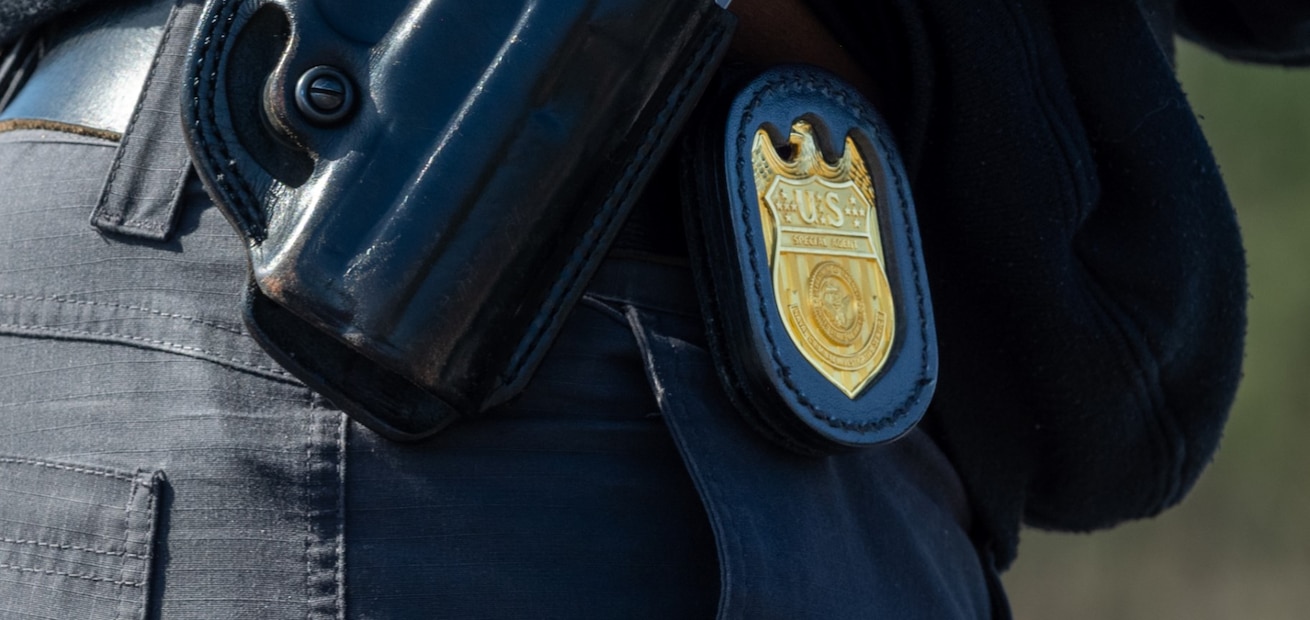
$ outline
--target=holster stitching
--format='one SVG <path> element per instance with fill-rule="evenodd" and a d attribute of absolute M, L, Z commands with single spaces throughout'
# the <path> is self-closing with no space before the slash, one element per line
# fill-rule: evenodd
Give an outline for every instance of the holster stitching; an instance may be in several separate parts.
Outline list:
<path fill-rule="evenodd" d="M 231 213 L 251 241 L 260 241 L 263 236 L 263 223 L 258 210 L 252 206 L 253 191 L 248 186 L 249 182 L 236 166 L 221 135 L 210 136 L 210 132 L 216 130 L 217 122 L 214 101 L 217 97 L 217 87 L 221 63 L 221 53 L 235 23 L 235 9 L 229 10 L 231 0 L 221 0 L 214 7 L 200 39 L 203 43 L 191 72 L 191 79 L 194 95 L 191 102 L 195 142 L 201 148 L 207 163 L 222 170 L 210 176 L 228 198 L 232 206 Z M 212 66 L 206 76 L 204 67 L 211 62 Z M 202 83 L 209 87 L 202 97 Z M 207 97 L 209 101 L 207 106 L 201 103 Z M 220 32 L 219 21 L 225 22 Z M 228 181 L 235 178 L 235 186 Z M 206 114 L 202 118 L 201 108 Z"/>

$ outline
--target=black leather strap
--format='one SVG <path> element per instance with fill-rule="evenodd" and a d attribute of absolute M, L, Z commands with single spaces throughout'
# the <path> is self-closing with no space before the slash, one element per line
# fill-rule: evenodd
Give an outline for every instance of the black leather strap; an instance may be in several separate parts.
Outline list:
<path fill-rule="evenodd" d="M 44 54 L 44 40 L 39 34 L 29 32 L 19 37 L 12 43 L 6 46 L 0 47 L 0 114 L 5 110 L 27 80 L 37 63 Z"/>
<path fill-rule="evenodd" d="M 126 130 L 157 49 L 172 2 L 147 1 L 130 3 L 105 3 L 105 7 L 72 14 L 43 31 L 47 49 L 38 67 L 32 70 L 30 77 L 0 114 L 0 121 L 40 121 L 83 128 L 118 137 Z"/>

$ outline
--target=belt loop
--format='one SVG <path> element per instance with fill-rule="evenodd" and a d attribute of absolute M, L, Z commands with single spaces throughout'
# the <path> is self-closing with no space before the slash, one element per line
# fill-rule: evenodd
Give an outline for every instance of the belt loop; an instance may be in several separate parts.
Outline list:
<path fill-rule="evenodd" d="M 171 12 L 155 57 L 133 115 L 119 145 L 114 162 L 91 219 L 91 224 L 101 230 L 158 241 L 166 240 L 173 231 L 181 195 L 191 165 L 181 120 L 181 102 L 186 54 L 192 33 L 197 25 L 202 6 L 196 0 L 178 0 Z"/>

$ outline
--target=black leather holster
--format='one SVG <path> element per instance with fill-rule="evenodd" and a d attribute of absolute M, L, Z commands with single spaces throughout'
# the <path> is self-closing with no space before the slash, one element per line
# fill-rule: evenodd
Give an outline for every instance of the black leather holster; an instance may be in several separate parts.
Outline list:
<path fill-rule="evenodd" d="M 389 438 L 414 441 L 431 435 L 459 417 L 477 413 L 511 398 L 527 381 L 722 57 L 735 20 L 711 0 L 593 0 L 440 2 L 308 0 L 209 0 L 191 46 L 183 115 L 193 159 L 202 179 L 247 243 L 251 274 L 246 319 L 257 339 L 281 364 L 361 422 Z"/>

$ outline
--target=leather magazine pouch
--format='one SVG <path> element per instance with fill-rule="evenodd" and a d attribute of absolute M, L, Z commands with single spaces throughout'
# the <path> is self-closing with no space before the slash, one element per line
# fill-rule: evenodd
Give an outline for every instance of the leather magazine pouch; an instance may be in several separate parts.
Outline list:
<path fill-rule="evenodd" d="M 805 65 L 770 69 L 708 110 L 688 139 L 684 179 L 684 204 L 696 279 L 720 378 L 737 406 L 757 430 L 788 449 L 805 454 L 820 454 L 889 442 L 912 428 L 923 415 L 935 387 L 937 361 L 932 309 L 910 189 L 892 137 L 875 110 L 856 90 L 824 71 Z"/>
<path fill-rule="evenodd" d="M 511 399 L 528 380 L 656 165 L 694 106 L 725 51 L 735 20 L 711 0 L 594 0 L 453 2 L 306 0 L 208 0 L 191 47 L 183 116 L 196 168 L 208 189 L 247 243 L 251 272 L 246 319 L 254 335 L 283 366 L 364 424 L 393 440 L 421 440 L 458 418 Z"/>

